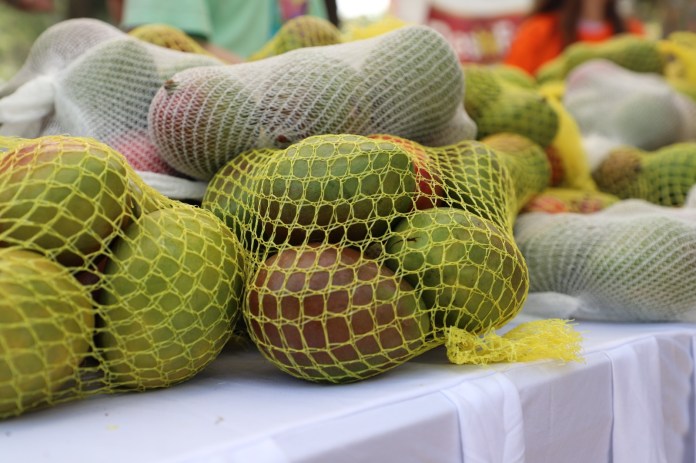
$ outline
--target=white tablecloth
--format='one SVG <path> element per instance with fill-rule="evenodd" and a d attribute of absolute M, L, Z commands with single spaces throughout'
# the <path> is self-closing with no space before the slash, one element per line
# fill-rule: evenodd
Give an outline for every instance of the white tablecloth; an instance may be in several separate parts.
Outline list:
<path fill-rule="evenodd" d="M 61 405 L 0 422 L 0 462 L 180 463 L 197 462 L 309 463 L 376 462 L 494 463 L 498 462 L 657 463 L 694 462 L 696 426 L 694 372 L 696 324 L 626 324 L 578 323 L 576 327 L 584 334 L 584 363 L 563 363 L 548 361 L 480 367 L 449 364 L 443 349 L 435 349 L 387 373 L 362 382 L 346 385 L 317 385 L 292 378 L 278 370 L 254 351 L 226 351 L 198 377 L 168 390 L 95 397 Z M 520 316 L 511 326 L 530 317 Z"/>

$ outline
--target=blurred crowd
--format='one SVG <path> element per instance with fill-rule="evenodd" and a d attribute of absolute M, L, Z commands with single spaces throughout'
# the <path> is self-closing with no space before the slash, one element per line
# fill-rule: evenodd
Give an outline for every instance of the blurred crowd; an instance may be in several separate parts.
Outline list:
<path fill-rule="evenodd" d="M 598 41 L 624 31 L 655 36 L 665 36 L 676 30 L 696 30 L 696 3 L 692 0 L 556 0 L 546 1 L 522 0 L 503 2 L 509 10 L 499 14 L 499 19 L 492 18 L 489 12 L 501 9 L 491 1 L 435 0 L 391 0 L 386 14 L 410 22 L 420 22 L 435 26 L 448 37 L 457 50 L 462 61 L 496 62 L 505 61 L 533 73 L 545 61 L 558 54 L 563 47 L 576 40 Z M 196 39 L 209 51 L 228 62 L 243 61 L 272 37 L 284 21 L 298 15 L 317 15 L 339 25 L 339 9 L 335 0 L 268 0 L 264 1 L 226 0 L 140 0 L 136 1 L 120 0 L 0 0 L 0 82 L 9 79 L 23 63 L 35 38 L 50 25 L 67 18 L 90 17 L 102 19 L 126 30 L 147 23 L 167 23 L 183 30 Z M 471 17 L 477 8 L 481 9 L 482 20 Z M 561 31 L 551 38 L 548 30 Z M 467 29 L 477 29 L 469 34 Z"/>

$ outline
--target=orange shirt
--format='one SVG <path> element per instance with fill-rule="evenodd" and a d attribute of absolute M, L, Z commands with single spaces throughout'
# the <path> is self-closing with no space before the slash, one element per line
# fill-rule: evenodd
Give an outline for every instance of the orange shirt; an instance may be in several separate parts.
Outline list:
<path fill-rule="evenodd" d="M 545 13 L 528 17 L 519 27 L 503 62 L 522 68 L 533 75 L 541 65 L 561 54 L 563 47 L 559 24 L 559 17 L 557 13 Z M 593 28 L 578 28 L 578 41 L 597 42 L 603 41 L 612 37 L 613 31 L 609 23 L 603 23 Z M 643 34 L 644 30 L 640 22 L 630 19 L 627 23 L 627 30 L 632 33 Z"/>

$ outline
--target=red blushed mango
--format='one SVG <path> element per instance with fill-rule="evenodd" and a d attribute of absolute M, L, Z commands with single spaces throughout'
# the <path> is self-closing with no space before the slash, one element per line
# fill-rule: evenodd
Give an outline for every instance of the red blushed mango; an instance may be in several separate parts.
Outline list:
<path fill-rule="evenodd" d="M 340 383 L 361 380 L 395 367 L 422 352 L 429 346 L 428 336 L 430 332 L 429 317 L 412 286 L 394 275 L 392 271 L 364 257 L 357 250 L 325 244 L 310 243 L 302 246 L 287 247 L 269 258 L 261 265 L 253 279 L 248 295 L 248 306 L 245 314 L 252 338 L 262 353 L 280 369 L 296 377 L 312 381 Z"/>
<path fill-rule="evenodd" d="M 431 208 L 440 205 L 443 194 L 442 180 L 437 168 L 432 161 L 424 146 L 410 140 L 393 135 L 381 134 L 369 135 L 369 138 L 388 141 L 398 145 L 405 149 L 411 156 L 417 184 L 416 196 L 414 201 L 415 209 L 420 210 Z"/>
<path fill-rule="evenodd" d="M 129 167 L 123 156 L 106 145 L 92 139 L 62 136 L 46 136 L 24 143 L 0 158 L 0 246 L 17 245 L 45 254 L 68 266 L 79 266 L 102 252 L 129 217 Z"/>

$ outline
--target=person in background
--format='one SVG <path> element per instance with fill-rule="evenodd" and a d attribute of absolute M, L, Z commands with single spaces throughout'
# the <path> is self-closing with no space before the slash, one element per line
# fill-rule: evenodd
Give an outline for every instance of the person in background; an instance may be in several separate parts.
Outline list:
<path fill-rule="evenodd" d="M 516 34 L 504 59 L 505 63 L 519 67 L 534 75 L 541 66 L 562 53 L 567 46 L 577 41 L 598 42 L 606 40 L 617 34 L 628 33 L 644 34 L 644 27 L 638 20 L 622 17 L 616 0 L 536 0 L 531 12 L 518 28 Z"/>
<path fill-rule="evenodd" d="M 335 1 L 310 0 L 181 0 L 174 2 L 170 0 L 109 0 L 113 9 L 119 9 L 114 3 L 122 2 L 121 13 L 121 27 L 127 30 L 146 24 L 159 23 L 177 27 L 202 43 L 207 50 L 223 60 L 231 63 L 242 62 L 250 55 L 262 48 L 265 43 L 270 40 L 285 21 L 300 15 L 312 15 L 337 21 Z"/>

